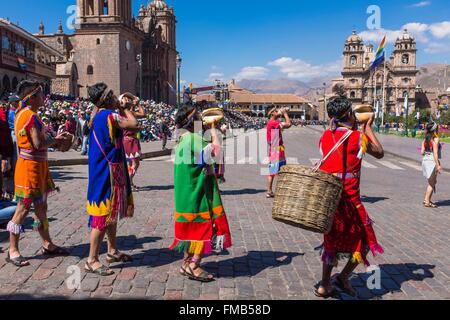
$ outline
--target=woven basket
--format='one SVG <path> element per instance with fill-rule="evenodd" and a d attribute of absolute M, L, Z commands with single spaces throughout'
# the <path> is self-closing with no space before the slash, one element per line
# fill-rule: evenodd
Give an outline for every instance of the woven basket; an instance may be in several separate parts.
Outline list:
<path fill-rule="evenodd" d="M 319 170 L 315 172 L 309 167 L 297 165 L 289 165 L 281 168 L 274 201 L 272 215 L 275 220 L 307 230 L 319 233 L 326 234 L 331 230 L 334 216 L 338 206 L 343 188 L 341 179 L 330 174 Z"/>

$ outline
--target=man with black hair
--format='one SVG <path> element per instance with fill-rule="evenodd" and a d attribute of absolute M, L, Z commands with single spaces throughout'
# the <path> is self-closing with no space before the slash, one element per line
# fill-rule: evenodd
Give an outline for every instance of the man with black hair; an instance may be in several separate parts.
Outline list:
<path fill-rule="evenodd" d="M 43 93 L 41 85 L 35 81 L 24 80 L 18 85 L 17 94 L 20 100 L 14 123 L 15 133 L 19 150 L 19 156 L 17 161 L 14 180 L 15 184 L 15 199 L 18 204 L 15 214 L 7 226 L 10 236 L 10 246 L 6 260 L 19 268 L 30 264 L 19 252 L 19 244 L 20 234 L 24 232 L 23 223 L 28 214 L 33 203 L 35 211 L 35 220 L 33 226 L 39 233 L 43 242 L 41 253 L 45 255 L 68 255 L 67 251 L 55 245 L 50 238 L 49 229 L 49 222 L 47 216 L 47 196 L 57 190 L 50 175 L 48 163 L 48 147 L 63 148 L 70 143 L 73 137 L 66 135 L 60 135 L 54 138 L 46 134 L 44 126 L 37 113 L 39 108 L 43 105 Z"/>
<path fill-rule="evenodd" d="M 128 173 L 124 148 L 124 130 L 134 130 L 138 128 L 138 123 L 131 109 L 138 102 L 125 97 L 120 103 L 111 89 L 110 91 L 105 83 L 98 83 L 88 89 L 91 102 L 96 105 L 90 123 L 89 168 L 89 177 L 87 197 L 87 212 L 89 216 L 88 226 L 90 230 L 90 246 L 89 255 L 84 268 L 86 272 L 104 276 L 113 275 L 113 271 L 102 264 L 99 259 L 100 246 L 106 234 L 108 247 L 107 258 L 107 263 L 126 262 L 132 261 L 132 257 L 120 252 L 117 248 L 116 238 L 117 232 L 117 224 L 119 219 L 132 217 L 134 213 L 134 204 L 130 178 Z"/>
<path fill-rule="evenodd" d="M 269 166 L 269 174 L 267 180 L 267 191 L 266 198 L 272 198 L 275 196 L 273 192 L 273 185 L 274 179 L 278 174 L 281 168 L 286 165 L 285 148 L 282 135 L 282 131 L 291 127 L 292 123 L 290 118 L 286 109 L 282 108 L 278 109 L 274 106 L 272 106 L 268 113 L 270 119 L 266 127 L 267 132 L 268 154 L 270 163 Z M 285 122 L 279 120 L 284 116 Z"/>
<path fill-rule="evenodd" d="M 200 267 L 201 259 L 214 251 L 219 252 L 228 248 L 232 245 L 231 236 L 227 219 L 214 173 L 213 160 L 220 152 L 220 143 L 214 122 L 211 126 L 211 143 L 207 142 L 197 131 L 203 127 L 197 107 L 190 105 L 184 105 L 178 112 L 176 116 L 176 124 L 180 132 L 179 143 L 175 151 L 176 155 L 174 169 L 175 211 L 175 239 L 170 248 L 184 253 L 184 260 L 179 273 L 193 280 L 203 282 L 209 282 L 214 280 L 214 276 Z"/>
<path fill-rule="evenodd" d="M 325 298 L 334 296 L 335 288 L 332 284 L 332 280 L 339 289 L 353 297 L 357 297 L 357 292 L 351 285 L 349 278 L 359 263 L 369 264 L 366 257 L 370 250 L 374 255 L 383 252 L 383 248 L 378 244 L 371 220 L 360 198 L 360 184 L 361 168 L 363 156 L 367 153 L 379 159 L 383 158 L 384 152 L 372 129 L 374 118 L 373 114 L 368 122 L 362 125 L 362 131 L 358 131 L 358 126 L 352 108 L 351 102 L 344 96 L 340 95 L 329 102 L 327 106 L 328 115 L 331 119 L 331 127 L 324 132 L 320 140 L 320 150 L 323 157 L 328 157 L 326 161 L 321 164 L 320 169 L 341 179 L 343 183 L 343 191 L 338 208 L 333 218 L 333 225 L 331 231 L 325 235 L 322 250 L 322 259 L 323 265 L 322 280 L 319 286 L 314 292 L 316 296 Z M 347 264 L 337 276 L 331 279 L 332 269 L 338 265 L 338 259 L 348 258 Z M 335 145 L 341 142 L 342 144 L 335 152 L 331 152 Z"/>

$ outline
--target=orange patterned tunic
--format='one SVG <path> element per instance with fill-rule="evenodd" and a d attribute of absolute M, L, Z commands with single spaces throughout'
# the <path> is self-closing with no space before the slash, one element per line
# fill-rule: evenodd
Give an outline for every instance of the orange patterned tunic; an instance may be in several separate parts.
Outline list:
<path fill-rule="evenodd" d="M 14 179 L 15 183 L 15 197 L 16 201 L 21 202 L 28 206 L 32 204 L 40 204 L 45 202 L 49 193 L 53 192 L 56 188 L 49 171 L 47 156 L 47 149 L 37 150 L 33 145 L 31 138 L 31 131 L 33 127 L 40 133 L 41 139 L 45 139 L 45 129 L 43 124 L 38 115 L 28 108 L 24 108 L 18 111 L 15 122 L 15 132 L 17 139 L 17 143 L 19 150 Z"/>

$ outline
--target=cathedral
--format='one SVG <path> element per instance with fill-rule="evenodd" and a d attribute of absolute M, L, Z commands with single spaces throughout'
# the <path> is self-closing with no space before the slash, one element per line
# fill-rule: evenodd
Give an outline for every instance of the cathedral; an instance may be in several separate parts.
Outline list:
<path fill-rule="evenodd" d="M 405 112 L 404 108 L 406 95 L 408 96 L 409 106 L 409 112 L 414 111 L 416 106 L 416 76 L 418 72 L 416 64 L 416 56 L 417 52 L 416 41 L 406 29 L 403 34 L 396 40 L 392 54 L 386 61 L 386 75 L 384 69 L 384 65 L 380 65 L 374 70 L 370 71 L 370 65 L 375 57 L 374 47 L 370 44 L 365 45 L 362 38 L 354 31 L 350 37 L 345 41 L 344 56 L 344 67 L 340 81 L 344 86 L 348 96 L 354 104 L 367 104 L 374 105 L 376 101 L 379 101 L 380 108 L 383 104 L 383 84 L 385 84 L 385 98 L 386 112 L 400 115 Z"/>
<path fill-rule="evenodd" d="M 141 5 L 138 17 L 133 17 L 131 0 L 77 0 L 77 16 L 76 29 L 73 34 L 64 34 L 61 23 L 56 34 L 45 34 L 44 24 L 40 24 L 38 37 L 48 45 L 61 53 L 63 57 L 56 64 L 56 78 L 52 80 L 51 91 L 56 94 L 79 97 L 87 97 L 88 87 L 98 82 L 105 82 L 116 94 L 130 92 L 143 98 L 171 104 L 176 104 L 176 60 L 177 56 L 176 41 L 176 19 L 173 8 L 169 7 L 164 0 L 153 0 L 147 6 Z"/>

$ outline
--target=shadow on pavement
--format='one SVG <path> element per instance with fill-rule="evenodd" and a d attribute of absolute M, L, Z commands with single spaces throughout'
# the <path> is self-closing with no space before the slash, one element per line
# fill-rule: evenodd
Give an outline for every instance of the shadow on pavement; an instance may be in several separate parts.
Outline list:
<path fill-rule="evenodd" d="M 282 266 L 291 264 L 293 258 L 304 255 L 304 253 L 292 252 L 254 251 L 249 251 L 246 256 L 237 257 L 217 262 L 207 262 L 202 267 L 209 271 L 217 274 L 219 278 L 229 278 L 249 276 L 254 276 L 268 268 L 276 268 Z"/>
<path fill-rule="evenodd" d="M 382 297 L 388 293 L 401 291 L 402 284 L 411 281 L 422 281 L 427 278 L 434 278 L 434 274 L 430 270 L 435 268 L 435 265 L 423 264 L 407 263 L 405 264 L 402 263 L 398 264 L 384 264 L 377 266 L 380 268 L 381 276 L 381 289 L 376 289 L 370 290 L 366 285 L 372 283 L 373 279 L 369 279 L 375 272 L 359 273 L 355 274 L 351 279 L 352 284 L 358 292 L 360 300 L 375 299 L 382 299 Z M 343 292 L 340 298 L 345 299 L 346 296 Z"/>
<path fill-rule="evenodd" d="M 87 177 L 80 176 L 82 175 L 82 173 L 73 171 L 65 171 L 60 168 L 56 167 L 52 167 L 54 168 L 51 168 L 51 173 L 52 179 L 56 182 L 66 181 L 73 180 L 87 180 Z"/>
<path fill-rule="evenodd" d="M 361 196 L 361 200 L 362 202 L 374 204 L 375 203 L 386 200 L 389 200 L 389 198 L 385 197 L 373 197 Z"/>
<path fill-rule="evenodd" d="M 173 190 L 174 188 L 174 186 L 172 185 L 165 185 L 161 186 L 154 186 L 138 187 L 138 192 L 145 191 L 162 191 Z"/>
<path fill-rule="evenodd" d="M 252 194 L 258 194 L 266 192 L 266 190 L 262 189 L 250 189 L 246 188 L 248 189 L 234 190 L 227 190 L 221 191 L 221 195 L 235 195 Z"/>
<path fill-rule="evenodd" d="M 439 201 L 435 203 L 438 207 L 446 207 L 450 206 L 450 200 L 445 200 L 443 201 Z"/>
<path fill-rule="evenodd" d="M 129 235 L 127 236 L 118 236 L 116 242 L 117 240 L 117 246 L 120 251 L 125 251 L 129 250 L 142 249 L 144 243 L 157 242 L 163 238 L 157 237 L 150 237 L 138 238 L 134 235 Z M 86 243 L 76 245 L 72 246 L 62 246 L 70 252 L 69 256 L 73 256 L 82 259 L 88 257 L 89 249 L 89 239 L 87 235 L 86 239 Z M 106 254 L 107 250 L 107 245 L 105 241 L 103 241 L 100 250 L 100 255 Z M 38 255 L 34 257 L 30 257 L 30 259 L 45 259 L 49 258 L 48 256 Z M 140 255 L 133 255 L 133 260 L 139 260 L 136 258 Z"/>

